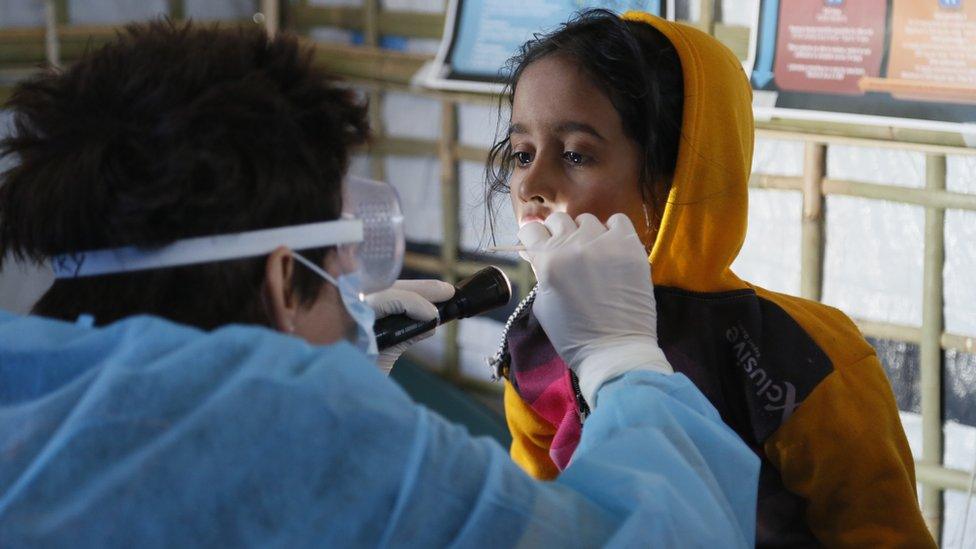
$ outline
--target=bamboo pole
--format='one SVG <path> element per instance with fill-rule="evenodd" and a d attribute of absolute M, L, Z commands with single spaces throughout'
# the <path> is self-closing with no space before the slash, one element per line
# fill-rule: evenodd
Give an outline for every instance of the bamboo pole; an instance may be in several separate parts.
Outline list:
<path fill-rule="evenodd" d="M 263 24 L 268 35 L 272 37 L 278 32 L 280 24 L 280 16 L 278 0 L 261 0 L 261 13 L 263 16 Z"/>
<path fill-rule="evenodd" d="M 438 275 L 442 274 L 446 267 L 438 256 L 412 252 L 406 252 L 404 260 L 404 266 L 412 270 L 418 271 L 429 274 Z M 517 280 L 521 272 L 521 264 L 515 266 L 505 265 L 498 265 L 492 262 L 473 260 L 459 260 L 454 270 L 458 278 L 469 276 L 490 265 L 500 268 L 511 280 Z"/>
<path fill-rule="evenodd" d="M 55 7 L 57 25 L 68 25 L 70 21 L 70 4 L 69 0 L 52 0 Z"/>
<path fill-rule="evenodd" d="M 371 120 L 371 127 L 373 130 L 373 141 L 370 146 L 370 153 L 380 155 L 421 156 L 437 156 L 439 153 L 439 142 L 435 140 L 408 138 L 383 135 L 377 132 Z M 378 93 L 378 90 L 369 90 L 370 96 L 374 93 Z"/>
<path fill-rule="evenodd" d="M 406 252 L 404 259 L 404 266 L 408 269 L 434 275 L 441 275 L 444 270 L 444 266 L 439 256 L 413 252 Z"/>
<path fill-rule="evenodd" d="M 379 28 L 379 13 L 380 11 L 379 0 L 365 0 L 363 11 L 363 24 L 364 41 L 367 46 L 377 47 L 379 44 L 380 33 Z"/>
<path fill-rule="evenodd" d="M 944 349 L 952 349 L 968 353 L 972 353 L 976 352 L 976 337 L 967 336 L 945 333 L 943 333 L 941 337 L 941 344 Z"/>
<path fill-rule="evenodd" d="M 185 0 L 168 0 L 168 14 L 171 19 L 176 20 L 180 20 L 185 19 Z"/>
<path fill-rule="evenodd" d="M 792 176 L 781 176 L 752 173 L 748 183 L 751 188 L 780 190 L 803 191 L 803 178 Z"/>
<path fill-rule="evenodd" d="M 916 327 L 899 325 L 895 325 L 879 322 L 854 319 L 855 323 L 860 331 L 867 337 L 900 341 L 916 344 L 920 344 L 922 337 L 922 330 Z"/>
<path fill-rule="evenodd" d="M 967 491 L 969 487 L 970 476 L 971 472 L 942 467 L 929 464 L 922 462 L 916 463 L 916 475 L 918 482 L 928 486 L 943 489 L 963 491 Z"/>
<path fill-rule="evenodd" d="M 911 204 L 943 210 L 948 209 L 954 209 L 976 211 L 976 194 L 957 193 L 948 191 L 944 189 L 919 189 L 843 180 L 825 179 L 823 183 L 824 194 L 853 196 L 872 199 L 893 201 L 906 204 Z"/>
<path fill-rule="evenodd" d="M 458 134 L 457 105 L 451 101 L 441 101 L 441 132 L 438 155 L 440 163 L 440 174 L 443 239 L 441 250 L 441 258 L 443 269 L 442 276 L 445 281 L 453 284 L 457 282 L 457 267 L 460 245 L 460 221 L 459 217 L 460 199 L 458 178 L 459 172 L 455 149 Z M 459 370 L 460 351 L 458 339 L 459 333 L 459 323 L 453 322 L 443 326 L 445 334 L 444 361 L 443 365 L 445 374 L 452 379 L 459 378 Z"/>
<path fill-rule="evenodd" d="M 378 13 L 380 8 L 378 0 L 366 0 L 363 7 L 362 14 L 364 21 L 363 37 L 365 46 L 377 48 L 379 44 Z M 385 97 L 384 90 L 377 88 L 367 91 L 370 105 L 370 118 L 373 135 L 379 138 L 385 136 L 385 127 L 382 114 Z M 385 166 L 385 155 L 373 154 L 370 160 L 372 176 L 377 180 L 386 181 L 387 177 Z"/>
<path fill-rule="evenodd" d="M 920 345 L 922 433 L 923 439 L 921 462 L 927 466 L 941 467 L 943 456 L 942 363 L 942 344 L 944 295 L 943 287 L 944 247 L 944 210 L 928 206 L 925 210 L 925 235 L 922 313 L 922 339 Z M 923 483 L 922 506 L 925 519 L 936 540 L 940 540 L 943 511 L 942 492 L 937 486 Z M 946 183 L 946 156 L 930 154 L 926 156 L 926 191 L 944 191 Z"/>
<path fill-rule="evenodd" d="M 865 336 L 870 337 L 900 341 L 920 345 L 923 338 L 922 329 L 917 327 L 899 325 L 854 319 L 858 327 Z M 943 333 L 940 337 L 941 347 L 946 350 L 954 350 L 967 353 L 976 352 L 976 337 L 947 333 Z"/>
<path fill-rule="evenodd" d="M 831 145 L 844 144 L 906 149 L 918 152 L 939 152 L 948 154 L 976 155 L 976 149 L 969 148 L 963 136 L 958 132 L 950 132 L 866 125 L 859 125 L 817 121 L 778 119 L 768 121 L 756 121 L 756 135 L 762 137 L 821 142 Z"/>
<path fill-rule="evenodd" d="M 379 144 L 384 142 L 386 138 L 385 134 L 386 130 L 382 114 L 382 108 L 384 100 L 384 95 L 382 91 L 378 90 L 371 90 L 367 92 L 369 100 L 369 112 L 371 132 L 377 144 L 371 147 L 370 164 L 371 176 L 375 179 L 381 181 L 387 181 L 387 175 L 385 165 L 385 161 L 386 155 L 378 149 Z"/>
<path fill-rule="evenodd" d="M 462 161 L 468 161 L 483 164 L 487 163 L 488 154 L 488 150 L 484 148 L 471 146 L 459 145 L 457 151 L 458 159 Z"/>
<path fill-rule="evenodd" d="M 819 143 L 807 143 L 805 147 L 803 186 L 803 215 L 801 235 L 801 295 L 808 299 L 820 301 L 822 292 L 823 255 L 824 249 L 824 198 L 822 184 L 826 170 L 826 146 Z"/>
<path fill-rule="evenodd" d="M 698 25 L 701 30 L 711 35 L 714 35 L 715 25 L 715 11 L 714 0 L 699 0 L 699 10 Z"/>
<path fill-rule="evenodd" d="M 55 0 L 45 0 L 45 48 L 46 60 L 50 66 L 56 69 L 61 68 L 60 39 L 59 41 L 58 31 L 57 6 Z"/>
<path fill-rule="evenodd" d="M 317 26 L 329 26 L 352 30 L 364 31 L 369 23 L 366 18 L 367 13 L 360 7 L 310 5 L 306 3 L 293 5 L 289 13 L 296 28 L 303 31 Z M 380 35 L 388 35 L 440 39 L 444 29 L 444 14 L 402 11 L 392 12 L 378 9 L 374 21 Z"/>

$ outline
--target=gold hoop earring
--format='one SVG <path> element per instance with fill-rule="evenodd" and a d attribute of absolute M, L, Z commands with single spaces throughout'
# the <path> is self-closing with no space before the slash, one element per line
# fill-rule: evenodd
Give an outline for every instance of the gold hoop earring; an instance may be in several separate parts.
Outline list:
<path fill-rule="evenodd" d="M 649 254 L 654 244 L 652 238 L 655 232 L 652 228 L 650 221 L 650 217 L 648 211 L 647 204 L 642 202 L 642 206 L 645 222 L 645 235 L 648 240 L 650 240 L 649 244 L 645 246 L 645 249 Z"/>

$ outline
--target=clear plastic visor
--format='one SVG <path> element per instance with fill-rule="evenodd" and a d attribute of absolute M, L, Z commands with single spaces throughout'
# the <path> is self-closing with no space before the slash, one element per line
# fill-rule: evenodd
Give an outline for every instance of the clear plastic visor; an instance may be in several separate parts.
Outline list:
<path fill-rule="evenodd" d="M 405 251 L 404 221 L 398 195 L 395 189 L 386 183 L 350 176 L 345 180 L 342 219 L 354 219 L 362 222 L 363 241 L 338 245 L 344 273 L 355 272 L 359 274 L 363 293 L 370 293 L 390 287 L 400 275 Z"/>
<path fill-rule="evenodd" d="M 182 239 L 156 249 L 144 249 L 135 246 L 68 253 L 53 257 L 51 263 L 56 278 L 74 278 L 179 266 L 267 255 L 281 245 L 296 251 L 332 246 L 338 249 L 339 267 L 343 274 L 355 274 L 361 286 L 358 291 L 369 293 L 390 287 L 400 274 L 405 248 L 402 213 L 398 196 L 394 188 L 386 183 L 350 176 L 343 184 L 343 214 L 338 220 L 237 233 Z"/>

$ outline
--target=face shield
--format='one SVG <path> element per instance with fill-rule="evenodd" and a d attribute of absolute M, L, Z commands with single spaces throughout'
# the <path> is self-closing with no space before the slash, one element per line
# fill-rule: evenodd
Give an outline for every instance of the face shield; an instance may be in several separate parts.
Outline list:
<path fill-rule="evenodd" d="M 405 248 L 402 213 L 398 196 L 394 188 L 386 183 L 350 176 L 345 180 L 343 192 L 343 211 L 340 219 L 330 221 L 236 233 L 182 239 L 156 249 L 143 249 L 135 246 L 67 253 L 52 258 L 51 266 L 57 279 L 74 278 L 174 267 L 267 255 L 280 246 L 285 246 L 294 251 L 334 246 L 337 251 L 338 279 L 294 252 L 295 259 L 339 287 L 347 309 L 360 326 L 360 339 L 364 339 L 363 329 L 372 334 L 372 323 L 363 317 L 364 294 L 389 288 L 400 274 Z M 368 342 L 360 342 L 366 352 L 375 351 L 375 340 L 370 346 Z"/>
<path fill-rule="evenodd" d="M 349 272 L 358 272 L 362 282 L 361 292 L 368 294 L 388 288 L 396 281 L 401 272 L 405 250 L 403 219 L 399 198 L 394 188 L 386 183 L 353 177 L 346 179 L 343 200 L 343 219 L 358 220 L 362 225 L 363 237 L 360 241 L 340 245 L 340 256 L 348 262 Z"/>

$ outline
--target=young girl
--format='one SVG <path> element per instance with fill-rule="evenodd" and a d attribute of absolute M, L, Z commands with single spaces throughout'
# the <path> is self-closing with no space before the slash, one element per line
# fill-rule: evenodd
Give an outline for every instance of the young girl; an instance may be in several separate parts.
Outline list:
<path fill-rule="evenodd" d="M 737 58 L 714 38 L 687 26 L 633 11 L 621 17 L 600 10 L 586 12 L 554 33 L 528 41 L 511 63 L 509 133 L 493 147 L 489 160 L 489 206 L 498 193 L 509 193 L 519 224 L 544 220 L 551 212 L 592 213 L 603 220 L 616 212 L 626 213 L 640 232 L 651 262 L 657 299 L 659 343 L 674 368 L 694 381 L 730 425 L 762 459 L 757 515 L 757 545 L 935 546 L 917 506 L 913 462 L 890 387 L 872 347 L 843 313 L 821 304 L 768 291 L 741 280 L 729 269 L 744 240 L 754 133 L 750 86 Z M 588 410 L 574 378 L 532 315 L 530 295 L 513 316 L 495 364 L 506 380 L 505 406 L 513 439 L 512 458 L 536 478 L 553 478 L 570 463 Z M 606 272 L 606 284 L 614 284 L 614 273 Z"/>

